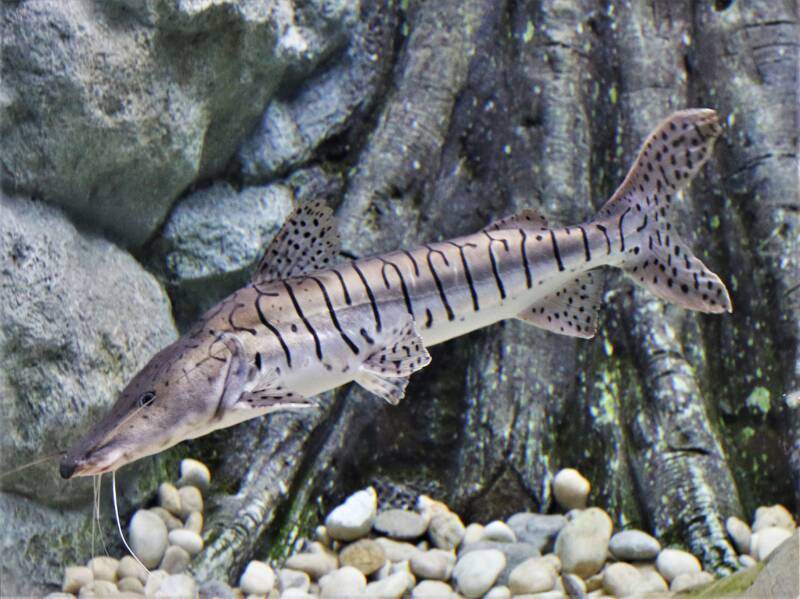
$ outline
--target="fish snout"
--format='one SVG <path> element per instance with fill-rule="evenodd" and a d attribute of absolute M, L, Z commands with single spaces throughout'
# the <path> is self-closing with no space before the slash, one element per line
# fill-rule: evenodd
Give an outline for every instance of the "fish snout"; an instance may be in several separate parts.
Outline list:
<path fill-rule="evenodd" d="M 77 462 L 66 457 L 60 462 L 59 471 L 62 478 L 66 479 L 70 479 L 74 473 L 77 467 Z"/>

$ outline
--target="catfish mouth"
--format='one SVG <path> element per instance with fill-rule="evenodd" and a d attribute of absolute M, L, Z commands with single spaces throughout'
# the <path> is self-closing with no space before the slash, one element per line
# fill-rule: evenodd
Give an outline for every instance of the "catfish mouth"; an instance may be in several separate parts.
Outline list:
<path fill-rule="evenodd" d="M 59 472 L 62 478 L 67 479 L 77 476 L 91 476 L 113 471 L 125 463 L 125 455 L 122 450 L 109 448 L 109 443 L 78 457 L 76 457 L 69 453 L 62 458 L 59 467 Z"/>

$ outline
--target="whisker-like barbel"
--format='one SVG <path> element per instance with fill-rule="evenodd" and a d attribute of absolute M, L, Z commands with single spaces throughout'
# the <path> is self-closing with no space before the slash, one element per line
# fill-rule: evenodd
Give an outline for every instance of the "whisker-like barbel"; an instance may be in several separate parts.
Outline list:
<path fill-rule="evenodd" d="M 725 284 L 698 259 L 676 231 L 672 204 L 709 157 L 721 131 L 715 111 L 699 109 L 676 112 L 650 133 L 622 184 L 592 220 L 567 227 L 552 227 L 532 208 L 498 221 L 471 235 L 367 258 L 339 261 L 339 237 L 331 210 L 320 200 L 298 207 L 266 249 L 250 283 L 210 309 L 190 331 L 154 356 L 126 387 L 110 412 L 70 449 L 59 467 L 65 478 L 103 473 L 191 438 L 277 410 L 311 407 L 313 396 L 353 381 L 394 405 L 403 398 L 410 375 L 431 362 L 427 347 L 512 317 L 558 334 L 590 338 L 596 333 L 603 286 L 599 267 L 618 267 L 658 297 L 688 309 L 716 313 L 732 310 Z"/>

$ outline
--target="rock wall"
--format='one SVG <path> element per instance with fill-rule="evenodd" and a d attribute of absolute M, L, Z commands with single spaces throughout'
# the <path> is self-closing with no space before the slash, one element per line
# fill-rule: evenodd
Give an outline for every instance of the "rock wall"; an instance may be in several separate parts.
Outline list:
<path fill-rule="evenodd" d="M 488 520 L 524 510 L 548 511 L 550 480 L 561 467 L 577 466 L 596 483 L 592 503 L 603 507 L 621 524 L 635 524 L 667 543 L 678 539 L 718 572 L 735 568 L 722 524 L 729 515 L 747 516 L 756 505 L 778 503 L 800 508 L 800 413 L 794 393 L 800 386 L 800 304 L 798 300 L 797 7 L 769 0 L 698 2 L 418 0 L 169 2 L 165 0 L 32 0 L 2 5 L 0 262 L 0 395 L 4 412 L 3 471 L 62 448 L 89 425 L 142 363 L 204 309 L 246 281 L 249 267 L 295 202 L 321 195 L 337 207 L 347 254 L 361 255 L 465 233 L 526 206 L 539 206 L 552 222 L 566 224 L 589 218 L 620 182 L 643 136 L 668 112 L 690 106 L 714 107 L 727 123 L 718 151 L 681 203 L 681 233 L 730 286 L 734 314 L 703 317 L 664 305 L 616 274 L 609 276 L 600 333 L 589 342 L 551 335 L 517 322 L 506 322 L 432 349 L 433 364 L 413 378 L 405 402 L 389 409 L 355 387 L 326 395 L 314 414 L 272 416 L 188 444 L 219 473 L 208 498 L 206 550 L 194 566 L 199 575 L 236 575 L 250 559 L 285 555 L 301 533 L 321 517 L 319 507 L 371 482 L 383 497 L 439 496 L 473 520 Z M 3 478 L 2 519 L 27 523 L 4 531 L 3 546 L 18 553 L 3 566 L 4 588 L 24 593 L 54 584 L 57 571 L 90 543 L 91 488 L 58 480 L 52 461 Z M 151 493 L 156 476 L 182 449 L 119 472 L 126 505 Z M 74 531 L 75 542 L 46 543 L 50 530 Z"/>

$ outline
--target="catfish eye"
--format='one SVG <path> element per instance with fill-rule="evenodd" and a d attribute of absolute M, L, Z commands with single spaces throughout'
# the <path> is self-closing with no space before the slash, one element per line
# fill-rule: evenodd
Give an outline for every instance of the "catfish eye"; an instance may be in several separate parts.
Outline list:
<path fill-rule="evenodd" d="M 155 392 L 151 391 L 147 391 L 140 395 L 137 401 L 137 405 L 141 408 L 146 407 L 151 404 L 154 400 L 156 396 Z"/>

